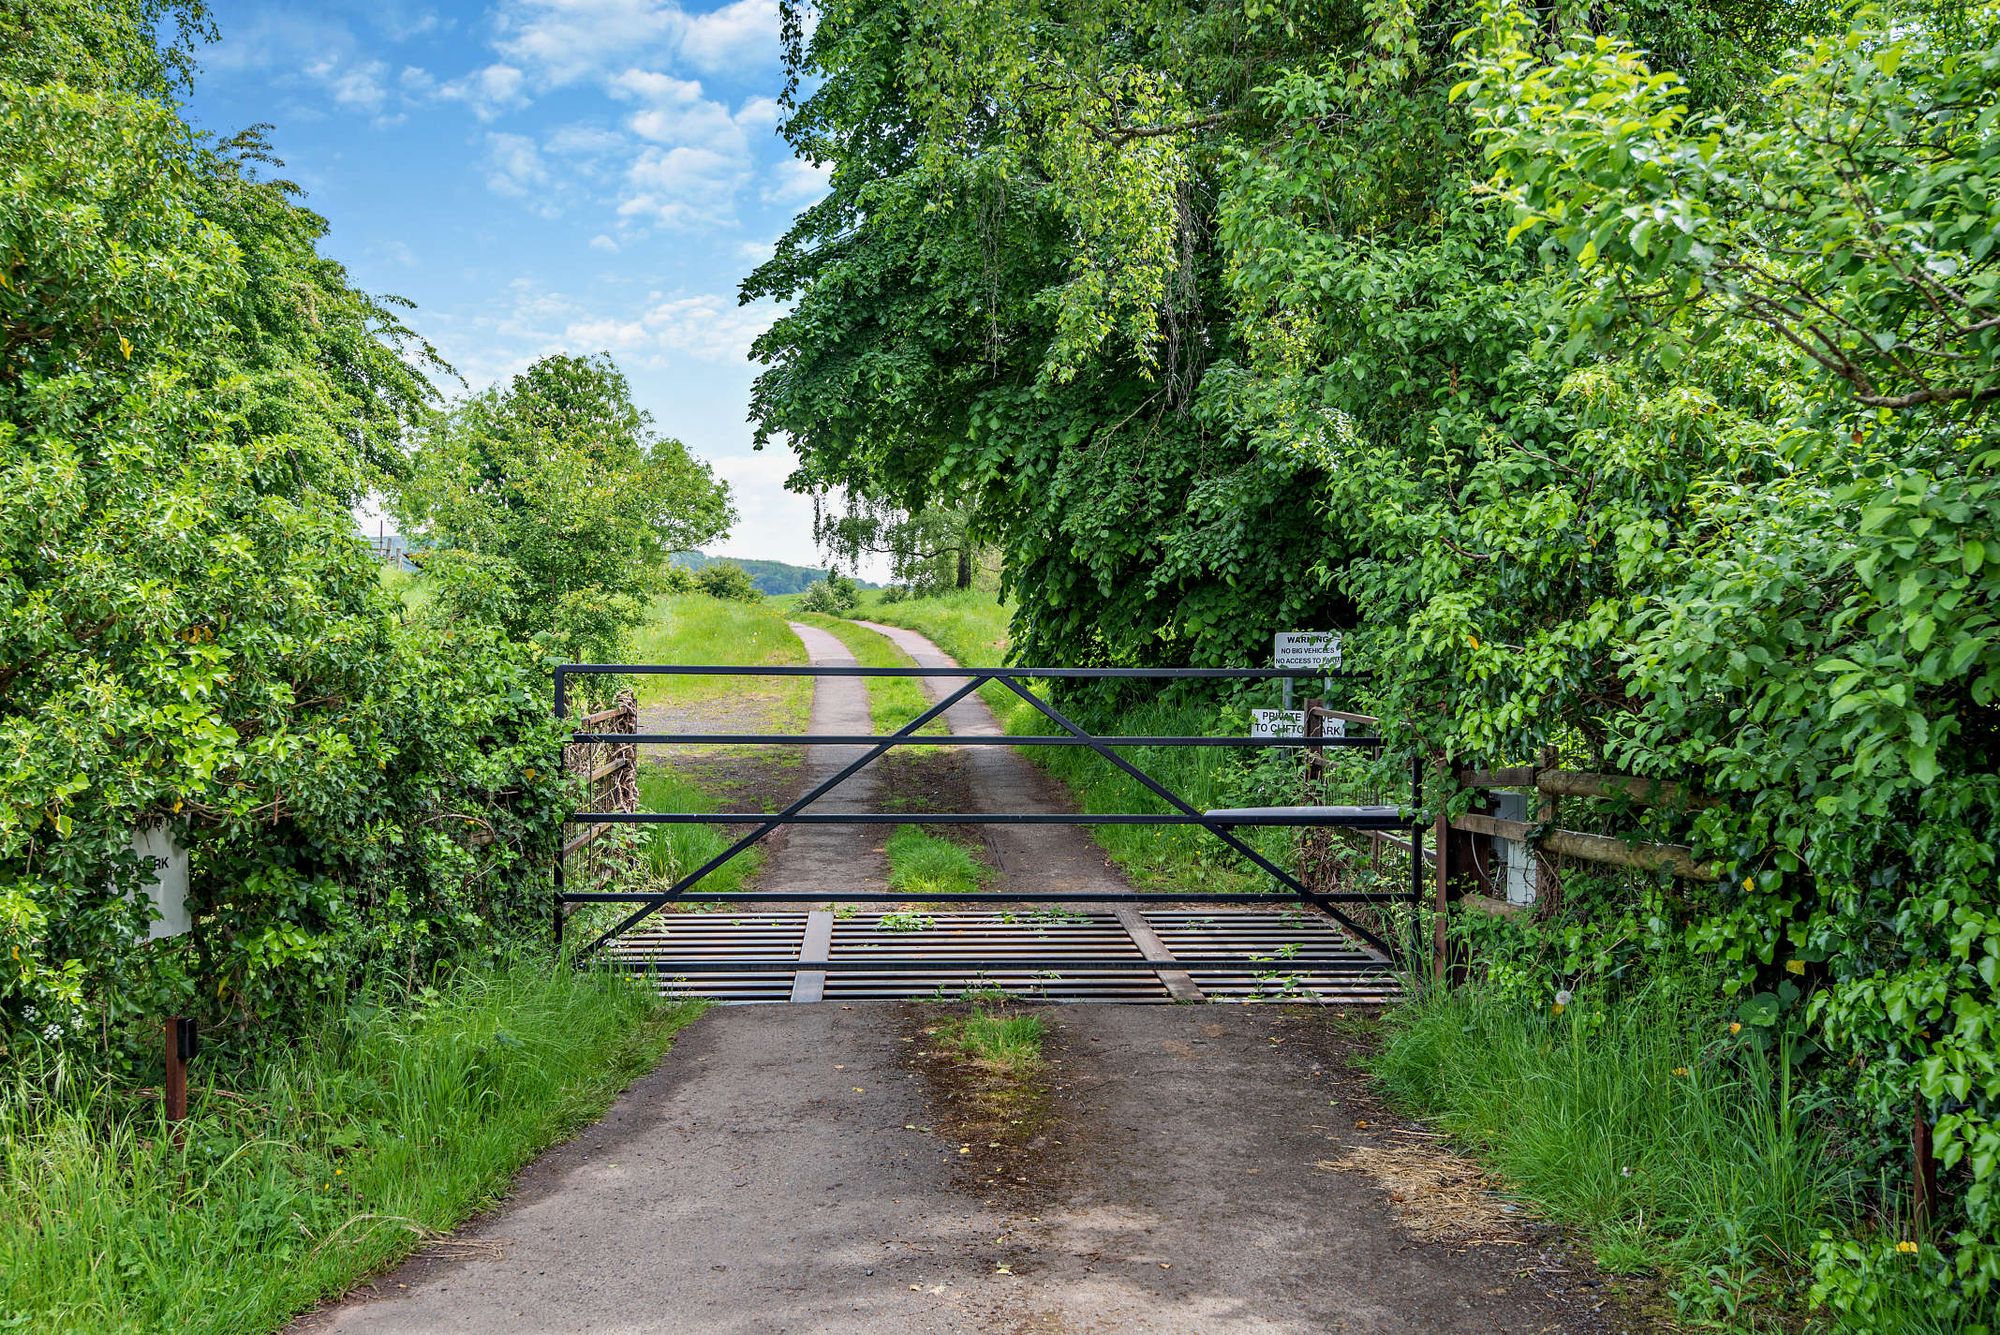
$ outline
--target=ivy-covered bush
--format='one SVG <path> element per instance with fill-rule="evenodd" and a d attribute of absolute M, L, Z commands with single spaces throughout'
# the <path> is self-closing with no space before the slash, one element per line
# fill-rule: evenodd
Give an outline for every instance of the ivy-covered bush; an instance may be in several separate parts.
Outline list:
<path fill-rule="evenodd" d="M 31 1039 L 107 1049 L 171 1011 L 238 1023 L 289 1017 L 303 999 L 377 967 L 418 970 L 452 951 L 538 925 L 542 870 L 561 802 L 542 671 L 521 651 L 480 630 L 421 637 L 407 631 L 355 529 L 349 507 L 399 465 L 398 439 L 430 399 L 423 347 L 316 249 L 325 223 L 297 206 L 252 136 L 217 144 L 190 131 L 172 100 L 201 21 L 198 6 L 35 0 L 0 10 L 0 1048 Z M 164 824 L 190 855 L 194 931 L 175 941 L 145 945 L 147 866 L 130 847 L 140 824 Z"/>

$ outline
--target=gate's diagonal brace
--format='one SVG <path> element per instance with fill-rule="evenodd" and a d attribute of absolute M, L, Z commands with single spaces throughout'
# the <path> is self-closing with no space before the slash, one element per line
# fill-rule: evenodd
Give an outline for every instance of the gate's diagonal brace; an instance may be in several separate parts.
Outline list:
<path fill-rule="evenodd" d="M 1203 813 L 1055 709 L 1007 675 L 995 675 L 1000 682 L 1070 734 L 1081 739 L 1105 759 L 1176 808 L 1206 830 L 1303 899 L 1325 911 L 1356 936 L 1370 944 L 1386 958 L 1394 955 L 1385 941 L 1324 901 L 1305 885 L 1236 836 L 1230 828 L 1207 818 Z"/>
<path fill-rule="evenodd" d="M 808 791 L 784 809 L 663 891 L 649 897 L 643 905 L 593 941 L 580 952 L 578 958 L 587 957 L 611 939 L 623 933 L 676 898 L 721 865 L 770 834 L 795 815 L 892 748 L 896 741 L 912 735 L 992 677 L 986 672 L 972 672 L 968 681 L 826 780 Z"/>

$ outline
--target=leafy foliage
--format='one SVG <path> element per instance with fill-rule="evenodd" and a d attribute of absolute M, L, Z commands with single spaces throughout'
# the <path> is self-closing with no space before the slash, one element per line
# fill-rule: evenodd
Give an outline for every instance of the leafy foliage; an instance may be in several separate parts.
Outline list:
<path fill-rule="evenodd" d="M 30 1032 L 65 1045 L 116 1046 L 134 1020 L 180 1011 L 236 1023 L 295 1014 L 303 1001 L 374 968 L 416 973 L 446 954 L 543 921 L 538 860 L 562 807 L 541 676 L 533 661 L 484 630 L 413 636 L 355 532 L 349 506 L 398 464 L 397 439 L 429 401 L 425 349 L 396 321 L 394 301 L 359 294 L 317 247 L 326 225 L 257 168 L 268 161 L 254 133 L 216 144 L 188 129 L 171 98 L 201 20 L 196 6 L 31 2 L 0 14 L 0 535 L 0 1048 Z M 190 855 L 191 936 L 146 947 L 148 865 L 131 848 L 135 828 L 163 822 Z M 159 46 L 154 21 L 171 22 L 182 36 Z"/>
<path fill-rule="evenodd" d="M 832 616 L 843 616 L 855 610 L 859 602 L 859 592 L 852 580 L 835 571 L 809 586 L 795 604 L 795 610 L 807 613 L 816 613 Z"/>
<path fill-rule="evenodd" d="M 829 4 L 792 29 L 794 73 L 813 84 L 786 127 L 802 153 L 832 163 L 832 194 L 807 212 L 745 291 L 795 301 L 764 339 L 754 412 L 801 453 L 795 481 L 913 510 L 935 499 L 965 505 L 1004 550 L 1017 654 L 1031 662 L 1258 662 L 1273 628 L 1339 625 L 1403 754 L 1515 764 L 1554 746 L 1567 764 L 1674 778 L 1720 801 L 1650 818 L 1729 872 L 1708 889 L 1659 891 L 1640 936 L 1697 950 L 1741 1025 L 1793 1034 L 1870 1171 L 1898 1183 L 1912 1110 L 1935 1120 L 1952 1215 L 1914 1263 L 1871 1238 L 1823 1244 L 1819 1296 L 1864 1326 L 1912 1274 L 1969 1328 L 1990 1320 L 2000 1277 L 1995 1046 L 1995 599 L 1994 272 L 1996 19 L 1991 8 L 1830 12 L 1816 5 L 1162 4 L 1127 6 Z M 1621 952 L 1626 915 L 1575 923 L 1577 959 Z"/>
<path fill-rule="evenodd" d="M 2000 444 L 1979 405 L 2000 391 L 2000 270 L 1995 269 L 2000 17 L 1984 10 L 1966 32 L 1862 10 L 1852 32 L 1806 43 L 1748 122 L 1689 115 L 1679 83 L 1615 42 L 1585 42 L 1548 56 L 1530 50 L 1518 14 L 1496 16 L 1491 48 L 1465 93 L 1485 128 L 1520 230 L 1576 264 L 1575 336 L 1680 382 L 1750 363 L 1729 348 L 1732 334 L 1762 330 L 1795 355 L 1769 373 L 1773 427 L 1717 414 L 1714 454 L 1736 467 L 1691 492 L 1673 524 L 1629 521 L 1614 536 L 1633 596 L 1617 629 L 1621 674 L 1638 707 L 1611 720 L 1608 753 L 1642 773 L 1694 770 L 1743 799 L 1702 813 L 1694 837 L 1740 859 L 1723 910 L 1694 926 L 1691 937 L 1727 966 L 1727 989 L 1778 998 L 1772 976 L 1792 960 L 1825 979 L 1803 1014 L 1818 1036 L 1852 1058 L 1839 1079 L 1858 1111 L 1886 1138 L 1914 1105 L 1931 1119 L 1963 1213 L 1942 1250 L 1923 1254 L 1947 1310 L 1976 1325 L 2000 1302 L 2000 1070 L 1993 1033 L 2000 934 L 1994 887 L 2000 796 L 1993 707 L 2000 684 L 1995 628 L 2000 576 L 1984 555 L 2000 513 Z M 1863 1321 L 1880 1317 L 1854 1247 L 1829 1245 L 1820 1257 L 1820 1296 Z"/>

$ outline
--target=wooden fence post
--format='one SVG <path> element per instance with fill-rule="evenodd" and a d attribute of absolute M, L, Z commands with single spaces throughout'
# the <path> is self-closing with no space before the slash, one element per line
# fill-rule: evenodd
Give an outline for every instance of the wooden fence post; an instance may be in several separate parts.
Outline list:
<path fill-rule="evenodd" d="M 1538 861 L 1535 894 L 1537 915 L 1545 918 L 1552 915 L 1561 904 L 1561 883 L 1555 855 L 1543 852 L 1540 840 L 1536 840 L 1531 855 Z M 1543 789 L 1537 784 L 1539 799 L 1535 822 L 1545 830 L 1557 829 L 1559 820 L 1559 798 Z M 1558 754 L 1555 746 L 1544 746 L 1541 755 L 1540 770 L 1553 770 L 1557 768 Z"/>
<path fill-rule="evenodd" d="M 1432 941 L 1434 982 L 1441 984 L 1450 984 L 1448 925 L 1448 916 L 1450 908 L 1453 840 L 1448 817 L 1447 804 L 1441 796 L 1434 832 L 1434 865 L 1435 881 Z M 1446 773 L 1442 757 L 1433 761 L 1433 770 L 1439 781 L 1440 790 Z"/>

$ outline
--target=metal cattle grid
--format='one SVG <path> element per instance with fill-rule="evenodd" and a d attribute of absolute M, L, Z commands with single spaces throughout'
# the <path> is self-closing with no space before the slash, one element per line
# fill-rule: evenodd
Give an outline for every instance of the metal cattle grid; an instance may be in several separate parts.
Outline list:
<path fill-rule="evenodd" d="M 581 948 L 579 959 L 602 952 L 620 968 L 652 975 L 663 991 L 733 1002 L 947 996 L 988 988 L 1033 998 L 1080 1001 L 1307 1000 L 1376 1004 L 1397 993 L 1390 943 L 1348 913 L 1354 905 L 1420 903 L 1425 889 L 1421 855 L 1413 856 L 1407 892 L 1315 891 L 1236 834 L 1243 827 L 1310 827 L 1401 832 L 1419 848 L 1424 828 L 1393 806 L 1310 806 L 1199 810 L 1116 749 L 1136 747 L 1382 747 L 1380 736 L 1220 737 L 1092 734 L 1030 689 L 1034 680 L 1259 680 L 1329 676 L 1323 669 L 891 668 L 577 664 L 555 670 L 555 715 L 567 717 L 569 677 L 587 674 L 698 676 L 937 678 L 959 683 L 892 734 L 622 733 L 614 741 L 637 745 L 847 746 L 867 749 L 776 813 L 573 812 L 569 824 L 702 824 L 751 828 L 706 862 L 664 887 L 570 891 L 562 854 L 555 867 L 557 932 L 577 905 L 619 902 L 638 906 Z M 1203 829 L 1276 882 L 1276 891 L 1234 895 L 1197 892 L 971 893 L 712 891 L 700 884 L 718 868 L 780 828 L 808 824 L 1103 825 L 1193 826 Z M 815 802 L 897 746 L 942 744 L 920 730 L 987 683 L 999 683 L 1060 729 L 1048 735 L 956 734 L 944 745 L 1087 746 L 1170 808 L 1151 812 L 829 812 L 809 810 Z M 914 905 L 961 906 L 929 916 L 921 933 L 885 927 L 883 908 Z M 578 730 L 565 744 L 605 743 L 609 736 Z M 661 913 L 699 903 L 728 912 Z M 1421 772 L 1413 767 L 1412 812 Z"/>

